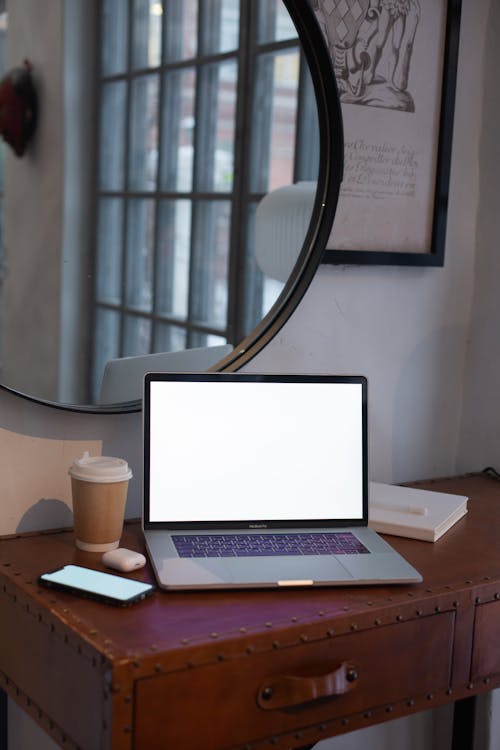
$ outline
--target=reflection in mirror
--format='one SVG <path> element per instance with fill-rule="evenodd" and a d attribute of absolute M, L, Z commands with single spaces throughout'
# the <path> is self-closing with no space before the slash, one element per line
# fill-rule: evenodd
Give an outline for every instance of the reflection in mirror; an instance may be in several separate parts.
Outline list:
<path fill-rule="evenodd" d="M 101 400 L 103 374 L 109 360 L 198 347 L 235 345 L 253 330 L 280 294 L 295 256 L 277 270 L 265 259 L 281 242 L 256 224 L 255 217 L 262 199 L 296 183 L 308 183 L 314 198 L 319 158 L 319 135 L 314 91 L 294 25 L 282 0 L 162 0 L 104 0 L 90 4 L 84 0 L 60 0 L 60 17 L 52 12 L 41 19 L 47 0 L 28 0 L 9 6 L 8 49 L 27 50 L 36 42 L 42 109 L 41 129 L 50 130 L 46 73 L 59 63 L 58 76 L 61 81 L 64 59 L 65 99 L 61 106 L 66 125 L 65 161 L 82 168 L 65 170 L 63 209 L 79 206 L 81 231 L 75 231 L 67 216 L 60 216 L 62 249 L 50 267 L 52 248 L 42 264 L 37 257 L 26 280 L 28 257 L 26 236 L 10 222 L 5 296 L 12 303 L 5 318 L 2 382 L 36 397 L 65 403 L 94 404 Z M 42 151 L 43 133 L 25 167 L 7 159 L 6 191 L 11 177 L 19 197 L 25 180 L 32 182 L 39 169 L 51 170 L 51 162 Z M 31 305 L 27 300 L 36 272 L 52 275 L 52 292 Z M 299 252 L 309 223 L 309 212 L 294 240 L 294 253 Z M 56 55 L 57 31 L 47 16 L 64 29 L 65 44 Z M 46 309 L 54 305 L 62 319 L 52 318 Z M 51 374 L 47 378 L 41 371 L 44 359 Z M 76 88 L 86 94 L 86 102 L 74 94 Z M 40 354 L 29 353 L 30 341 Z M 15 237 L 26 246 L 19 252 Z"/>

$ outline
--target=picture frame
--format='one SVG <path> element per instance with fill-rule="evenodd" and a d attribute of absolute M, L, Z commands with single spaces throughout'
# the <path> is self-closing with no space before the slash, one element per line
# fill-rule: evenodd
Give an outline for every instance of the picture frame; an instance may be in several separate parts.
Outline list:
<path fill-rule="evenodd" d="M 325 264 L 444 266 L 444 260 L 461 10 L 461 0 L 312 0 L 318 20 L 325 34 L 336 73 L 344 124 L 344 177 L 333 227 L 322 259 Z"/>

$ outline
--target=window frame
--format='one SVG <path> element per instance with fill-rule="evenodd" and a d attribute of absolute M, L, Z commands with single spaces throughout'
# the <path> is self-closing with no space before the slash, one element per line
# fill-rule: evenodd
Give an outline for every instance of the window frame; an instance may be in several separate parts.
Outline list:
<path fill-rule="evenodd" d="M 158 120 L 158 159 L 156 169 L 156 183 L 153 190 L 129 189 L 129 169 L 130 147 L 125 146 L 124 165 L 124 183 L 122 189 L 101 189 L 96 183 L 96 216 L 99 215 L 98 203 L 104 199 L 119 199 L 123 202 L 122 241 L 121 274 L 122 280 L 121 301 L 117 304 L 94 298 L 94 310 L 112 311 L 119 316 L 120 324 L 119 343 L 114 352 L 115 356 L 129 356 L 124 335 L 127 316 L 131 314 L 148 322 L 151 327 L 149 351 L 139 353 L 152 353 L 159 350 L 155 342 L 155 328 L 160 325 L 171 325 L 186 331 L 186 346 L 201 345 L 200 337 L 221 337 L 215 343 L 231 342 L 235 346 L 261 320 L 262 315 L 248 324 L 248 299 L 247 288 L 248 268 L 246 231 L 249 223 L 245 217 L 251 205 L 256 205 L 265 193 L 251 190 L 248 184 L 249 178 L 248 168 L 252 145 L 248 127 L 244 126 L 250 116 L 253 100 L 255 61 L 264 55 L 298 51 L 300 58 L 300 76 L 298 94 L 297 116 L 295 125 L 296 141 L 294 160 L 294 180 L 299 178 L 297 166 L 302 143 L 308 143 L 301 126 L 301 106 L 305 98 L 304 72 L 306 65 L 298 36 L 287 39 L 256 44 L 256 3 L 241 2 L 239 30 L 239 50 L 207 54 L 198 50 L 195 57 L 172 62 L 165 59 L 165 44 L 161 44 L 161 60 L 158 66 L 132 69 L 133 1 L 128 2 L 128 61 L 124 74 L 99 75 L 99 93 L 101 101 L 103 87 L 108 83 L 126 81 L 125 107 L 127 112 L 124 136 L 125 144 L 130 144 L 132 107 L 131 94 L 133 84 L 143 76 L 158 76 L 159 83 Z M 152 200 L 155 208 L 153 262 L 156 270 L 158 241 L 159 207 L 162 201 L 187 199 L 192 202 L 192 217 L 201 201 L 229 200 L 230 204 L 227 311 L 225 325 L 220 327 L 195 320 L 191 306 L 185 320 L 159 310 L 155 302 L 157 290 L 154 284 L 152 289 L 153 301 L 150 310 L 133 309 L 125 303 L 127 227 L 130 202 L 134 200 Z M 234 173 L 237 177 L 231 195 L 218 191 L 203 191 L 196 188 L 197 168 L 195 164 L 193 189 L 190 193 L 165 189 L 160 184 L 163 141 L 162 134 L 163 100 L 165 96 L 165 81 L 167 73 L 195 68 L 197 81 L 201 70 L 212 64 L 220 64 L 235 59 L 238 69 L 234 149 Z M 263 274 L 254 272 L 250 295 L 255 299 L 262 296 Z M 189 300 L 194 299 L 194 271 L 190 270 Z M 193 233 L 194 219 L 192 225 L 190 257 L 193 258 L 196 238 Z M 204 21 L 200 12 L 198 21 L 200 38 Z M 198 86 L 196 106 L 200 106 Z M 94 375 L 94 391 L 99 378 Z M 200 138 L 200 131 L 195 132 L 195 140 Z M 195 120 L 198 124 L 202 118 L 195 116 Z M 164 19 L 162 40 L 166 24 Z"/>

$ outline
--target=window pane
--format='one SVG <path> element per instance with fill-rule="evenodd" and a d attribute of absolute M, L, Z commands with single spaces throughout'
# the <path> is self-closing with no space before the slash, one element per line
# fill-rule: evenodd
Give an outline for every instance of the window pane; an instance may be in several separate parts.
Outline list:
<path fill-rule="evenodd" d="M 177 351 L 185 349 L 187 340 L 186 329 L 163 323 L 157 323 L 155 327 L 155 337 L 154 352 L 164 352 Z"/>
<path fill-rule="evenodd" d="M 230 228 L 230 203 L 218 201 L 202 201 L 195 206 L 195 239 L 193 251 L 192 288 L 190 300 L 191 316 L 193 320 L 214 327 L 225 328 L 227 315 L 229 234 Z"/>
<path fill-rule="evenodd" d="M 123 190 L 124 181 L 125 128 L 126 84 L 122 81 L 105 83 L 102 88 L 100 127 L 99 162 L 99 185 L 102 190 Z"/>
<path fill-rule="evenodd" d="M 245 292 L 244 309 L 244 335 L 248 335 L 264 317 L 276 301 L 284 286 L 282 282 L 273 279 L 264 274 L 256 261 L 255 244 L 255 213 L 257 204 L 251 204 L 248 209 L 247 238 L 247 245 L 245 253 L 245 279 L 244 288 Z"/>
<path fill-rule="evenodd" d="M 153 268 L 155 204 L 152 200 L 133 199 L 129 201 L 127 223 L 126 274 L 126 282 L 125 301 L 128 306 L 144 311 L 151 311 L 153 296 Z"/>
<path fill-rule="evenodd" d="M 211 2 L 203 4 L 206 14 L 201 20 L 201 36 L 200 45 L 202 54 L 212 54 L 231 51 L 237 49 L 239 45 L 239 0 L 211 0 Z"/>
<path fill-rule="evenodd" d="M 122 357 L 150 354 L 151 329 L 151 320 L 144 318 L 130 315 L 126 315 L 124 322 L 124 340 Z"/>
<path fill-rule="evenodd" d="M 243 312 L 243 335 L 248 335 L 255 327 L 257 323 L 261 321 L 263 274 L 256 261 L 255 244 L 255 221 L 256 203 L 248 205 L 247 238 L 244 256 L 244 266 L 243 273 L 245 274 L 243 287 L 244 289 Z"/>
<path fill-rule="evenodd" d="M 319 138 L 319 125 L 316 99 L 310 71 L 307 65 L 301 63 L 301 79 L 299 113 L 298 131 L 296 137 L 296 153 L 295 180 L 317 180 L 318 176 L 320 147 Z"/>
<path fill-rule="evenodd" d="M 231 192 L 233 186 L 236 97 L 237 65 L 234 61 L 215 65 L 207 65 L 200 72 L 200 105 L 197 135 L 197 156 L 195 168 L 196 182 L 198 190 Z"/>
<path fill-rule="evenodd" d="M 102 0 L 102 16 L 101 14 L 102 28 L 101 59 L 102 71 L 103 75 L 110 75 L 125 72 L 127 67 L 127 43 L 128 21 L 128 4 L 122 0 Z"/>
<path fill-rule="evenodd" d="M 129 185 L 134 190 L 154 190 L 156 186 L 156 180 L 158 149 L 158 111 L 159 77 L 154 74 L 133 79 L 131 90 L 132 101 L 131 118 Z"/>
<path fill-rule="evenodd" d="M 195 110 L 195 87 L 196 75 L 194 69 L 172 71 L 164 76 L 164 85 L 162 126 L 162 162 L 160 168 L 161 174 L 160 181 L 163 190 L 189 191 L 192 189 L 193 175 L 194 134 Z"/>
<path fill-rule="evenodd" d="M 103 309 L 98 307 L 96 311 L 96 315 L 94 337 L 94 358 L 92 378 L 92 388 L 94 400 L 97 399 L 100 389 L 105 366 L 108 361 L 119 356 L 120 320 L 119 314 L 115 311 Z"/>
<path fill-rule="evenodd" d="M 254 192 L 265 193 L 276 188 L 293 182 L 299 64 L 299 52 L 283 53 L 264 54 L 258 57 L 254 96 L 252 142 L 252 152 L 250 176 L 250 190 Z"/>
<path fill-rule="evenodd" d="M 189 278 L 189 265 L 191 234 L 191 202 L 187 200 L 161 201 L 159 205 L 158 226 L 158 264 L 156 274 L 156 281 L 157 311 L 161 314 L 187 319 L 188 310 Z"/>
<path fill-rule="evenodd" d="M 99 201 L 98 216 L 97 241 L 96 274 L 96 297 L 98 302 L 107 302 L 113 304 L 120 304 L 121 298 L 122 272 L 122 265 L 123 209 L 123 200 L 112 198 L 104 198 Z"/>
<path fill-rule="evenodd" d="M 197 51 L 198 0 L 169 0 L 166 4 L 166 16 L 164 57 L 167 62 L 171 62 L 194 57 Z"/>
<path fill-rule="evenodd" d="M 161 32 L 163 8 L 163 3 L 159 0 L 134 0 L 133 9 L 133 19 L 132 64 L 134 69 L 159 66 L 161 60 Z M 123 5 L 127 4 L 122 0 Z"/>
<path fill-rule="evenodd" d="M 297 32 L 288 11 L 281 0 L 259 0 L 258 19 L 258 43 L 262 44 L 276 41 L 280 41 L 297 37 Z"/>

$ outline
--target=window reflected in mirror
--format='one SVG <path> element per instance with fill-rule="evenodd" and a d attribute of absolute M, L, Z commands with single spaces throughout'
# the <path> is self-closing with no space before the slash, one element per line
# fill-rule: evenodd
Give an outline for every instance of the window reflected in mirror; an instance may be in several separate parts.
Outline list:
<path fill-rule="evenodd" d="M 235 0 L 133 0 L 101 0 L 100 87 L 98 126 L 98 161 L 95 254 L 94 319 L 91 401 L 97 397 L 105 364 L 111 358 L 239 341 L 255 327 L 277 298 L 284 284 L 265 275 L 255 263 L 254 220 L 257 205 L 269 191 L 294 182 L 317 179 L 319 148 L 316 104 L 312 85 L 294 26 L 281 0 L 242 2 Z"/>
<path fill-rule="evenodd" d="M 269 325 L 258 326 L 271 308 L 274 314 L 294 296 L 296 277 L 281 297 L 307 235 L 316 193 L 319 159 L 318 105 L 307 62 L 284 0 L 60 0 L 0 1 L 0 72 L 20 64 L 19 50 L 33 61 L 34 79 L 40 94 L 40 119 L 35 139 L 22 161 L 0 144 L 0 384 L 23 394 L 62 405 L 93 408 L 116 403 L 112 392 L 102 401 L 103 375 L 110 360 L 121 368 L 123 358 L 176 352 L 207 347 L 220 357 L 201 366 L 212 367 L 248 336 L 245 347 Z M 310 30 L 320 32 L 307 0 L 286 0 L 309 46 Z M 311 257 L 308 244 L 301 260 Z M 310 57 L 317 79 L 321 75 Z"/>

